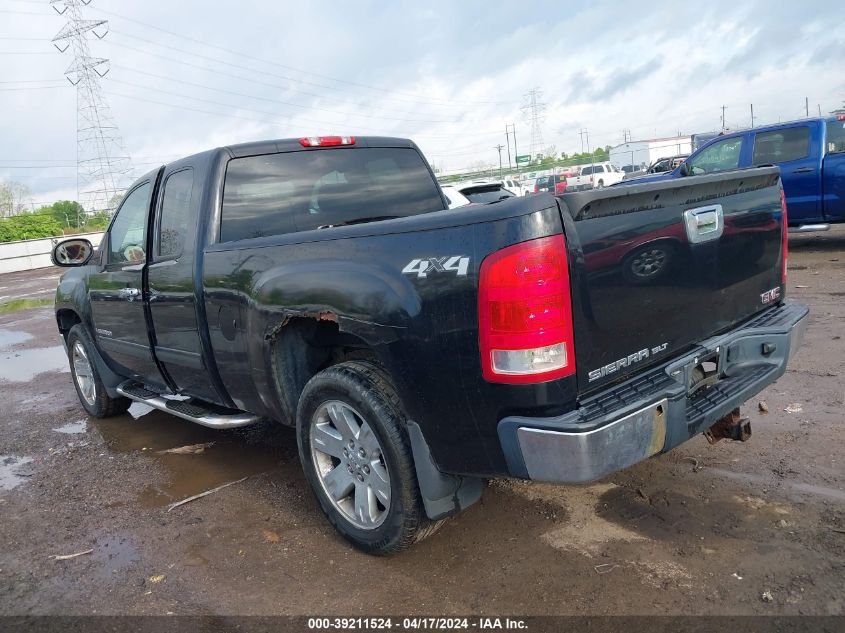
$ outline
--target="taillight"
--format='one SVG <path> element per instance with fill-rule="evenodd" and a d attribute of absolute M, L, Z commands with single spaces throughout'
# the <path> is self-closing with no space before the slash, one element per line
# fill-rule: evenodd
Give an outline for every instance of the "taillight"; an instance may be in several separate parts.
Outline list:
<path fill-rule="evenodd" d="M 325 147 L 330 146 L 353 145 L 355 144 L 355 136 L 321 136 L 319 137 L 305 137 L 299 139 L 299 143 L 304 147 Z"/>
<path fill-rule="evenodd" d="M 563 234 L 515 244 L 489 255 L 481 264 L 479 283 L 479 338 L 483 377 L 490 382 L 511 383 L 534 383 L 564 377 L 575 373 L 575 363 L 569 276 L 566 243 Z"/>
<path fill-rule="evenodd" d="M 845 114 L 840 114 L 836 115 L 836 120 L 839 121 L 845 121 Z"/>
<path fill-rule="evenodd" d="M 782 285 L 785 291 L 787 280 L 788 240 L 788 218 L 787 207 L 784 190 L 781 189 L 780 194 L 781 198 L 782 216 Z"/>
<path fill-rule="evenodd" d="M 534 189 L 534 193 L 538 193 L 539 191 L 539 185 L 535 183 Z"/>

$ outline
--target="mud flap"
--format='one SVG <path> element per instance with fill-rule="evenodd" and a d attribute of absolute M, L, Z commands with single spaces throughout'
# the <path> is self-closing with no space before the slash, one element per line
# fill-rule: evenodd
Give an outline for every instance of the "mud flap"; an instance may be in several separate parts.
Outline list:
<path fill-rule="evenodd" d="M 429 448 L 420 428 L 416 422 L 409 420 L 407 425 L 417 477 L 427 516 L 434 521 L 456 514 L 470 506 L 480 499 L 485 483 L 485 479 L 445 474 L 438 469 L 431 456 Z"/>

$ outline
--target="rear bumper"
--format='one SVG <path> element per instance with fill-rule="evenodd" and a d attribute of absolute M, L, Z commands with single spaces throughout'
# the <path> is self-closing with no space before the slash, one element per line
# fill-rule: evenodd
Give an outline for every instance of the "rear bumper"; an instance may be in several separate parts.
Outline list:
<path fill-rule="evenodd" d="M 702 342 L 689 353 L 584 400 L 575 411 L 553 418 L 507 417 L 499 423 L 498 432 L 510 473 L 514 476 L 536 480 L 565 483 L 588 482 L 625 468 L 651 456 L 665 452 L 707 429 L 715 422 L 774 382 L 785 372 L 788 361 L 800 346 L 808 319 L 808 310 L 804 305 L 789 303 L 767 310 L 732 331 Z M 690 374 L 703 358 L 718 360 L 720 379 L 716 384 L 689 395 Z"/>

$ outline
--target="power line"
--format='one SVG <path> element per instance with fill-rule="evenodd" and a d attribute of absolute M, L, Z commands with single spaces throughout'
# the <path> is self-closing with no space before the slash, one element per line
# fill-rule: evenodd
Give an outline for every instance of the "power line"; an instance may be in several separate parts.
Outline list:
<path fill-rule="evenodd" d="M 458 123 L 457 120 L 446 121 L 442 120 L 413 119 L 392 117 L 381 115 L 372 115 L 334 110 L 317 106 L 308 106 L 272 98 L 259 96 L 212 86 L 204 84 L 176 79 L 136 69 L 115 65 L 114 67 L 155 78 L 173 82 L 178 84 L 191 86 L 222 93 L 289 106 L 306 110 L 314 110 L 349 116 L 356 116 L 384 120 L 392 120 L 404 122 L 433 123 Z M 113 82 L 135 85 L 127 82 L 112 78 Z"/>
<path fill-rule="evenodd" d="M 304 90 L 296 86 L 275 84 L 238 74 L 223 71 L 218 68 L 210 69 L 206 66 L 188 61 L 183 59 L 161 54 L 112 40 L 111 44 L 116 46 L 161 59 L 184 66 L 201 70 L 205 72 L 212 72 L 218 76 L 226 76 L 248 82 L 254 85 L 262 85 L 283 90 L 292 90 L 302 95 L 322 99 L 326 99 L 347 105 L 351 101 L 328 95 Z M 257 74 L 263 78 L 268 76 L 290 82 L 311 84 L 285 75 L 256 69 L 239 64 L 235 64 L 227 61 L 178 48 L 156 43 L 145 39 L 119 32 L 115 32 L 121 36 L 139 40 L 152 45 L 170 49 L 221 65 Z M 392 110 L 378 106 L 381 111 L 394 113 L 405 114 L 408 110 Z M 352 102 L 355 106 L 373 109 L 372 103 L 362 104 Z M 331 90 L 335 88 L 320 84 L 313 84 Z"/>
<path fill-rule="evenodd" d="M 190 41 L 237 56 L 285 69 L 351 86 L 367 89 L 390 95 L 397 95 L 409 98 L 416 103 L 428 103 L 432 105 L 447 105 L 451 104 L 474 105 L 514 104 L 514 101 L 467 101 L 444 99 L 428 100 L 412 94 L 338 78 L 279 63 L 279 62 L 258 57 L 214 44 L 176 32 L 110 11 L 100 8 L 96 10 L 104 14 L 141 25 L 164 33 L 182 40 Z M 331 89 L 335 87 L 319 84 L 312 84 Z M 307 82 L 290 78 L 293 81 Z M 183 51 L 192 54 L 196 54 L 189 51 Z"/>

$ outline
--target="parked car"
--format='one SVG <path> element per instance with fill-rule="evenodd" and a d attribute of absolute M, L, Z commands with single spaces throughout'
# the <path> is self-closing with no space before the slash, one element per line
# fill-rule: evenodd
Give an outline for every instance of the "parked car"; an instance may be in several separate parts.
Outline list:
<path fill-rule="evenodd" d="M 457 208 L 471 204 L 471 201 L 465 196 L 455 187 L 451 185 L 442 185 L 441 190 L 446 198 L 449 209 Z"/>
<path fill-rule="evenodd" d="M 468 199 L 471 203 L 484 204 L 499 201 L 517 195 L 508 190 L 501 181 L 491 181 L 480 180 L 454 184 L 455 189 Z"/>
<path fill-rule="evenodd" d="M 625 173 L 618 169 L 610 163 L 599 163 L 592 165 L 587 165 L 582 167 L 579 175 L 567 179 L 569 191 L 578 191 L 595 188 L 600 189 L 622 181 Z"/>
<path fill-rule="evenodd" d="M 718 136 L 691 154 L 688 159 L 672 171 L 639 179 L 638 183 L 716 173 L 765 165 L 779 166 L 789 213 L 789 226 L 792 231 L 812 231 L 827 230 L 833 223 L 845 223 L 845 114 L 827 118 L 814 118 L 770 125 Z"/>
<path fill-rule="evenodd" d="M 661 173 L 670 171 L 681 165 L 689 156 L 689 154 L 682 154 L 668 157 L 666 157 L 659 159 L 653 163 L 646 169 L 646 173 L 649 174 Z"/>
<path fill-rule="evenodd" d="M 703 431 L 711 439 L 747 439 L 749 430 L 735 410 L 784 373 L 808 320 L 805 306 L 784 302 L 787 254 L 780 179 L 774 167 L 575 193 L 499 198 L 452 213 L 428 163 L 411 140 L 385 138 L 313 137 L 250 143 L 210 150 L 154 169 L 131 185 L 104 235 L 98 254 L 86 239 L 74 238 L 56 244 L 53 263 L 68 267 L 56 290 L 55 316 L 81 406 L 92 417 L 122 415 L 133 401 L 212 428 L 242 427 L 267 418 L 295 427 L 299 455 L 307 480 L 330 523 L 355 546 L 374 555 L 400 551 L 433 532 L 442 520 L 479 500 L 487 477 L 513 477 L 563 483 L 593 481 L 674 447 Z"/>
<path fill-rule="evenodd" d="M 526 195 L 533 191 L 529 187 L 520 181 L 512 179 L 505 179 L 501 181 L 503 188 L 517 196 Z"/>
<path fill-rule="evenodd" d="M 563 194 L 567 188 L 567 179 L 565 175 L 559 175 L 543 176 L 537 178 L 534 185 L 534 193 L 539 193 L 546 192 L 555 195 Z"/>
<path fill-rule="evenodd" d="M 631 178 L 635 178 L 642 175 L 646 174 L 648 166 L 644 164 L 639 165 L 625 165 L 621 167 L 623 174 L 623 180 L 627 180 Z"/>

